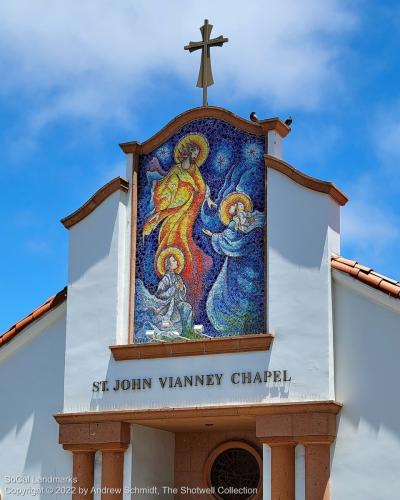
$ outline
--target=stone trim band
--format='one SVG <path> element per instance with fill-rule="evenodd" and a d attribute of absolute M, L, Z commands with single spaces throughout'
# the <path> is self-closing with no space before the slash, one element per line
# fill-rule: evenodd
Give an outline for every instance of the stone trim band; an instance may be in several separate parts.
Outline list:
<path fill-rule="evenodd" d="M 342 406 L 339 402 L 331 400 L 324 401 L 308 401 L 300 402 L 230 405 L 172 408 L 150 409 L 119 410 L 69 413 L 60 413 L 53 416 L 59 424 L 74 423 L 101 422 L 110 422 L 120 421 L 136 423 L 146 422 L 146 426 L 152 421 L 164 421 L 171 418 L 179 427 L 181 419 L 220 417 L 225 419 L 229 418 L 238 419 L 245 417 L 254 420 L 257 416 L 290 414 L 325 413 L 336 415 L 340 412 Z"/>
<path fill-rule="evenodd" d="M 271 334 L 252 334 L 254 335 L 239 336 L 182 341 L 176 341 L 168 343 L 156 343 L 138 344 L 116 345 L 110 346 L 113 356 L 116 361 L 139 359 L 150 359 L 171 357 L 201 355 L 257 351 L 265 351 L 270 349 L 274 336 Z"/>

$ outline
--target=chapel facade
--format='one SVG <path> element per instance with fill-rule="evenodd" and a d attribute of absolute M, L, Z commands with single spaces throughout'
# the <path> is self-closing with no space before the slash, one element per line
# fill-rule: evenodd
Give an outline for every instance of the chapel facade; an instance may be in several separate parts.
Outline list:
<path fill-rule="evenodd" d="M 68 285 L 0 336 L 0 490 L 3 500 L 20 498 L 125 499 L 164 499 L 367 500 L 395 499 L 400 486 L 397 467 L 400 460 L 400 431 L 396 365 L 400 342 L 400 283 L 340 255 L 340 212 L 349 199 L 334 184 L 307 176 L 283 160 L 283 142 L 291 129 L 278 118 L 250 121 L 219 107 L 205 106 L 183 112 L 147 141 L 120 144 L 127 163 L 126 177 L 113 179 L 61 223 L 69 230 Z"/>

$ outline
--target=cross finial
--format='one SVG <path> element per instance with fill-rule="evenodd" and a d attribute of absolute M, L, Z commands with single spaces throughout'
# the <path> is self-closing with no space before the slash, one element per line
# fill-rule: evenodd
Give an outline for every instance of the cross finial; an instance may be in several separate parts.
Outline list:
<path fill-rule="evenodd" d="M 214 82 L 212 74 L 210 48 L 212 47 L 221 46 L 226 42 L 228 42 L 228 38 L 222 36 L 212 39 L 210 37 L 213 25 L 209 24 L 208 20 L 206 19 L 203 26 L 200 29 L 202 36 L 202 42 L 188 42 L 190 43 L 183 48 L 191 52 L 201 49 L 202 51 L 201 62 L 198 80 L 197 87 L 203 88 L 203 106 L 208 106 L 207 97 L 207 88 L 215 83 Z"/>

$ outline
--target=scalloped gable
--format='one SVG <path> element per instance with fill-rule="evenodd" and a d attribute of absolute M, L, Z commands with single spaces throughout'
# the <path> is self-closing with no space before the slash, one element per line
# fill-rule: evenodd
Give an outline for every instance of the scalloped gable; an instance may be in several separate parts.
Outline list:
<path fill-rule="evenodd" d="M 165 126 L 148 140 L 142 143 L 134 141 L 122 143 L 120 145 L 121 149 L 126 153 L 148 154 L 179 130 L 182 126 L 192 121 L 204 118 L 213 118 L 223 120 L 229 123 L 239 129 L 257 135 L 266 135 L 268 131 L 276 131 L 282 138 L 290 133 L 291 129 L 278 118 L 272 118 L 255 122 L 244 119 L 225 109 L 218 107 L 209 106 L 207 107 L 193 108 L 179 115 L 173 119 Z"/>
<path fill-rule="evenodd" d="M 223 108 L 210 106 L 206 107 L 194 108 L 184 112 L 173 119 L 159 131 L 146 141 L 142 143 L 135 141 L 126 142 L 120 144 L 122 151 L 127 154 L 136 154 L 141 155 L 148 154 L 162 144 L 188 122 L 204 118 L 211 118 L 223 120 L 229 123 L 239 129 L 257 135 L 263 135 L 267 136 L 268 132 L 275 131 L 280 137 L 284 138 L 290 133 L 291 129 L 277 117 L 263 120 L 255 122 L 244 119 Z M 338 188 L 331 182 L 314 178 L 303 173 L 287 163 L 271 155 L 265 155 L 265 165 L 278 171 L 284 174 L 290 178 L 295 182 L 309 189 L 319 192 L 327 194 L 337 203 L 342 206 L 347 203 L 348 197 Z"/>
<path fill-rule="evenodd" d="M 75 211 L 61 220 L 61 223 L 68 229 L 75 225 L 86 217 L 91 213 L 112 194 L 116 191 L 121 190 L 127 192 L 129 188 L 129 182 L 121 177 L 117 177 L 112 180 L 99 189 L 91 198 Z"/>
<path fill-rule="evenodd" d="M 318 179 L 307 175 L 303 173 L 284 161 L 270 155 L 265 155 L 265 165 L 284 174 L 295 182 L 309 189 L 319 192 L 327 194 L 337 203 L 343 207 L 348 201 L 348 197 L 338 188 L 331 182 Z"/>

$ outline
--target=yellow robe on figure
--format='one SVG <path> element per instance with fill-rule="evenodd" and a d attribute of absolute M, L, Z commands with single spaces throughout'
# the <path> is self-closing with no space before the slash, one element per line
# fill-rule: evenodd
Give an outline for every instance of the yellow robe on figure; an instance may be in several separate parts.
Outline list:
<path fill-rule="evenodd" d="M 188 290 L 188 300 L 196 310 L 202 293 L 204 275 L 210 268 L 213 260 L 195 244 L 193 237 L 193 228 L 206 196 L 206 185 L 197 165 L 192 165 L 186 170 L 182 168 L 181 164 L 175 164 L 169 171 L 165 177 L 156 182 L 153 195 L 154 211 L 144 224 L 143 237 L 150 234 L 161 223 L 158 239 L 158 246 L 155 257 L 155 265 L 156 271 L 159 275 L 157 261 L 160 254 L 166 247 L 173 246 L 178 248 L 184 253 L 184 265 L 181 275 L 184 280 Z"/>

